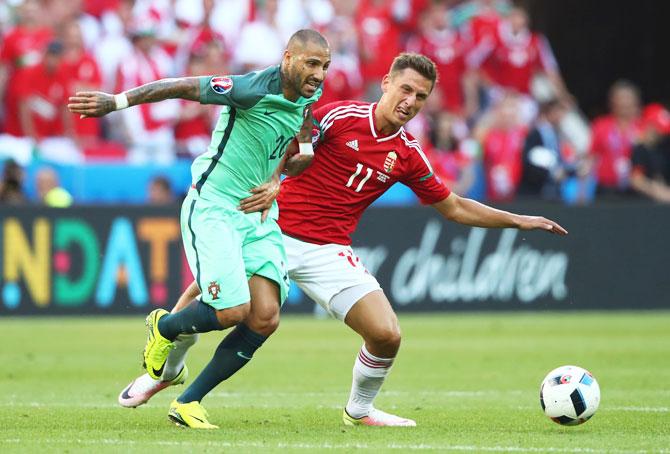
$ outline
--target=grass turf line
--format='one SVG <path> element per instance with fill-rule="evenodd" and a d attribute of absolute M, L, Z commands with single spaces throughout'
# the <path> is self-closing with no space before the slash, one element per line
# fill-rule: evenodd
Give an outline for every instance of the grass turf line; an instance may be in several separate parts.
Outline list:
<path fill-rule="evenodd" d="M 145 333 L 142 316 L 127 318 L 1 318 L 3 340 L 0 352 L 0 452 L 156 452 L 182 452 L 190 447 L 207 453 L 234 449 L 244 451 L 317 451 L 342 452 L 357 449 L 394 452 L 414 450 L 453 452 L 563 452 L 567 453 L 670 452 L 670 329 L 670 312 L 585 313 L 400 315 L 404 343 L 391 375 L 377 401 L 379 408 L 418 420 L 418 428 L 347 428 L 340 423 L 341 408 L 347 400 L 354 357 L 361 341 L 338 321 L 285 316 L 279 331 L 258 353 L 248 367 L 219 387 L 202 401 L 220 430 L 205 433 L 178 429 L 166 420 L 168 404 L 183 388 L 171 388 L 158 395 L 147 405 L 131 411 L 115 405 L 119 391 L 141 371 L 140 365 Z M 539 382 L 549 370 L 563 364 L 577 364 L 592 371 L 602 387 L 602 405 L 593 419 L 580 427 L 560 427 L 543 416 L 538 403 Z M 187 361 L 193 377 L 208 360 L 222 334 L 204 334 Z"/>

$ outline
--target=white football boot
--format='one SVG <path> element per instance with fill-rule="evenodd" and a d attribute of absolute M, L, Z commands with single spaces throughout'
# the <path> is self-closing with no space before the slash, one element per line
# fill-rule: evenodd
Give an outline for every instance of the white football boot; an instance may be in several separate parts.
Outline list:
<path fill-rule="evenodd" d="M 120 394 L 118 398 L 118 402 L 121 406 L 129 408 L 134 408 L 146 403 L 152 396 L 166 388 L 175 385 L 183 384 L 188 376 L 188 370 L 185 364 L 179 373 L 174 379 L 165 381 L 161 380 L 155 380 L 146 373 L 132 381 Z"/>

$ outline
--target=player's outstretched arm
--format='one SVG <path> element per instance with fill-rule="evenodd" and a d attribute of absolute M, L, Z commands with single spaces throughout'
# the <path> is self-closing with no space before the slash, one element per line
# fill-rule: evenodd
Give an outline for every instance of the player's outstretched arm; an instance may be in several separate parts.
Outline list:
<path fill-rule="evenodd" d="M 515 228 L 523 230 L 529 230 L 538 229 L 561 235 L 567 235 L 568 231 L 554 221 L 538 216 L 520 215 L 493 208 L 473 200 L 451 193 L 447 198 L 432 205 L 445 218 L 461 224 L 479 227 L 492 228 Z"/>
<path fill-rule="evenodd" d="M 168 99 L 183 99 L 196 101 L 200 100 L 200 83 L 198 77 L 185 77 L 183 78 L 171 78 L 158 80 L 129 90 L 117 95 L 95 91 L 88 91 L 78 92 L 68 100 L 68 109 L 73 113 L 86 117 L 98 117 L 103 116 L 113 111 L 136 105 L 156 102 Z"/>

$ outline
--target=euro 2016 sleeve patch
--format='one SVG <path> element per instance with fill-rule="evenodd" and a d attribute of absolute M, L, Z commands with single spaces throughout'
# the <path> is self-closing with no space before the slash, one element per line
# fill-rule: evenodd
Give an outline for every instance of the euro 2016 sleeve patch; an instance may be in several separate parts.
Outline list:
<path fill-rule="evenodd" d="M 213 77 L 210 81 L 210 85 L 213 91 L 221 95 L 226 94 L 232 90 L 233 86 L 233 80 L 229 77 L 217 76 L 219 77 Z"/>

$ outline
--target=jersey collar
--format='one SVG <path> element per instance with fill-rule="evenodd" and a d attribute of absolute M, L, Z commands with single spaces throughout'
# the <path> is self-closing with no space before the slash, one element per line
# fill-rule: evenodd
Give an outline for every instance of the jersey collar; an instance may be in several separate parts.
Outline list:
<path fill-rule="evenodd" d="M 269 87 L 269 91 L 270 93 L 279 95 L 283 97 L 283 93 L 281 83 L 281 76 L 280 65 L 277 65 L 266 68 L 266 70 L 271 74 L 270 78 Z"/>
<path fill-rule="evenodd" d="M 371 103 L 369 110 L 369 122 L 372 135 L 376 140 L 378 142 L 382 142 L 390 140 L 398 136 L 404 128 L 402 127 L 395 133 L 389 136 L 380 136 L 376 130 L 374 122 L 374 113 L 376 109 L 377 103 Z"/>

